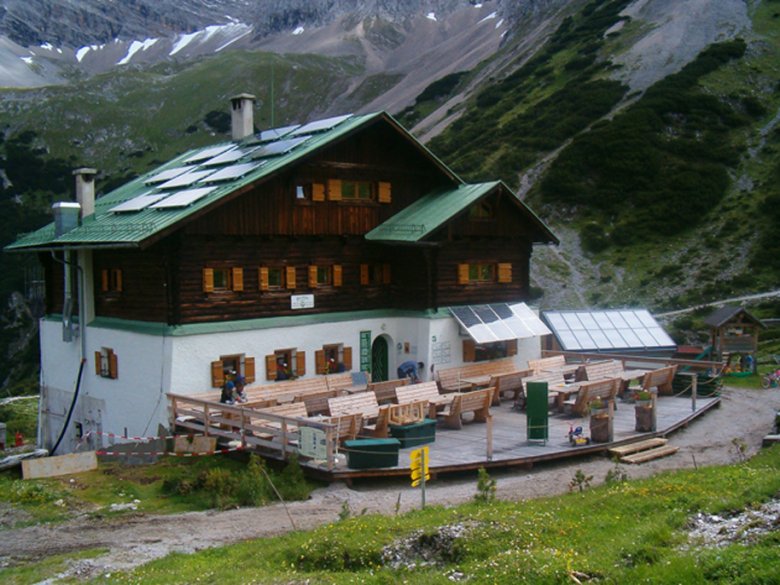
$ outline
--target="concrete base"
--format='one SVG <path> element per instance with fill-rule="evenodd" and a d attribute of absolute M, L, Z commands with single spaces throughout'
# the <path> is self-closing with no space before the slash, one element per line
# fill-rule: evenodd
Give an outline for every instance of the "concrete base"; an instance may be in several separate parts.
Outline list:
<path fill-rule="evenodd" d="M 76 453 L 37 459 L 31 459 L 22 461 L 23 479 L 35 479 L 74 474 L 97 469 L 97 460 L 95 451 Z"/>

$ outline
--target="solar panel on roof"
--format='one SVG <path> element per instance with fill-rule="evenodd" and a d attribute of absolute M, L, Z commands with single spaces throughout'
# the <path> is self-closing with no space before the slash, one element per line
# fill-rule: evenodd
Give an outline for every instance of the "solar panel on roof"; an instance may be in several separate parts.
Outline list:
<path fill-rule="evenodd" d="M 234 162 L 250 154 L 258 148 L 256 147 L 252 148 L 237 148 L 216 156 L 202 163 L 202 166 L 217 166 Z"/>
<path fill-rule="evenodd" d="M 235 179 L 241 177 L 258 168 L 264 164 L 264 162 L 260 162 L 236 164 L 219 170 L 213 174 L 208 176 L 203 182 L 216 182 Z"/>
<path fill-rule="evenodd" d="M 450 308 L 451 313 L 460 324 L 477 343 L 488 343 L 513 339 L 522 339 L 539 335 L 550 334 L 549 330 L 530 309 L 522 303 L 511 305 L 504 303 L 498 303 L 489 305 L 482 305 Z"/>
<path fill-rule="evenodd" d="M 272 129 L 265 130 L 261 131 L 258 137 L 260 141 L 265 142 L 278 140 L 296 129 L 300 128 L 299 124 L 298 124 Z"/>
<path fill-rule="evenodd" d="M 157 174 L 149 178 L 144 182 L 147 184 L 152 184 L 167 181 L 180 175 L 190 170 L 188 167 L 177 167 L 172 169 L 168 169 Z"/>
<path fill-rule="evenodd" d="M 304 125 L 290 134 L 293 136 L 312 133 L 330 129 L 334 127 L 352 116 L 350 113 L 346 115 L 338 116 L 311 122 Z"/>
<path fill-rule="evenodd" d="M 183 161 L 185 164 L 189 164 L 211 158 L 221 154 L 229 150 L 236 148 L 236 144 L 225 144 L 203 149 L 192 155 Z"/>
<path fill-rule="evenodd" d="M 262 146 L 252 154 L 252 159 L 269 157 L 284 154 L 292 150 L 307 140 L 311 136 L 299 136 L 301 137 L 287 139 L 269 143 Z"/>
<path fill-rule="evenodd" d="M 165 209 L 170 208 L 185 207 L 203 198 L 216 189 L 217 187 L 212 186 L 185 190 L 177 192 L 150 206 L 151 209 Z"/>
<path fill-rule="evenodd" d="M 154 193 L 149 192 L 133 198 L 111 208 L 107 211 L 116 213 L 123 212 L 140 211 L 166 197 L 167 193 Z"/>
<path fill-rule="evenodd" d="M 481 321 L 470 307 L 454 307 L 449 309 L 461 324 L 467 329 L 481 323 Z"/>
<path fill-rule="evenodd" d="M 599 350 L 674 347 L 674 342 L 646 310 L 621 310 L 623 311 L 567 312 L 545 312 L 544 316 L 564 350 Z"/>
<path fill-rule="evenodd" d="M 214 172 L 213 168 L 208 170 L 192 171 L 178 176 L 158 186 L 161 189 L 170 189 L 188 186 L 203 179 Z"/>

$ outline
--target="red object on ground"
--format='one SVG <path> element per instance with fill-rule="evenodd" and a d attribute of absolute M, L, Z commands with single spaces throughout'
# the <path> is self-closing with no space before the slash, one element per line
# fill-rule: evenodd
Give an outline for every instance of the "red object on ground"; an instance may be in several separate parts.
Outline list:
<path fill-rule="evenodd" d="M 15 446 L 18 447 L 23 446 L 24 442 L 24 440 L 23 436 L 21 432 L 17 431 L 15 435 Z"/>

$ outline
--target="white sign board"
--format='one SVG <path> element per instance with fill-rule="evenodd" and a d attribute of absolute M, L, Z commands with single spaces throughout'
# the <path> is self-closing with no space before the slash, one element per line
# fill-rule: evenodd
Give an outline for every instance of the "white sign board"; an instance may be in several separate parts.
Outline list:
<path fill-rule="evenodd" d="M 315 459 L 322 460 L 327 459 L 326 438 L 325 430 L 302 426 L 299 429 L 300 442 L 299 451 L 302 455 Z"/>
<path fill-rule="evenodd" d="M 291 309 L 307 309 L 314 308 L 314 294 L 307 294 L 305 295 L 291 295 Z"/>

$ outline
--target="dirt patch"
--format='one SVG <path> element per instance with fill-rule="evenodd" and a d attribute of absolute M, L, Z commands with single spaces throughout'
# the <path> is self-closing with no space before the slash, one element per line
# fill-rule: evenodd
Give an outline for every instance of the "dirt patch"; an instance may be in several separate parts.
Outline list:
<path fill-rule="evenodd" d="M 283 534 L 295 528 L 305 530 L 336 521 L 346 505 L 354 513 L 393 513 L 397 504 L 401 512 L 416 508 L 420 502 L 419 491 L 411 489 L 407 481 L 394 480 L 389 482 L 372 482 L 349 488 L 341 484 L 334 484 L 315 491 L 308 501 L 279 504 L 259 508 L 189 513 L 166 516 L 136 515 L 98 519 L 84 514 L 60 525 L 36 526 L 0 531 L 0 565 L 93 547 L 106 547 L 110 552 L 98 558 L 79 562 L 68 574 L 77 578 L 130 569 L 173 552 L 186 553 L 239 541 Z M 721 407 L 710 411 L 686 428 L 670 436 L 670 443 L 681 448 L 676 455 L 637 466 L 625 467 L 630 479 L 652 476 L 661 471 L 735 462 L 758 451 L 764 436 L 772 431 L 775 411 L 780 409 L 780 389 L 762 391 L 728 388 L 723 391 Z M 576 469 L 594 477 L 593 484 L 600 484 L 615 465 L 605 457 L 599 457 L 541 466 L 529 471 L 518 471 L 494 474 L 497 484 L 497 497 L 508 500 L 518 500 L 565 493 Z M 476 493 L 476 476 L 464 478 L 444 478 L 428 484 L 426 499 L 429 504 L 448 506 L 470 501 Z M 738 448 L 745 445 L 744 453 Z"/>

